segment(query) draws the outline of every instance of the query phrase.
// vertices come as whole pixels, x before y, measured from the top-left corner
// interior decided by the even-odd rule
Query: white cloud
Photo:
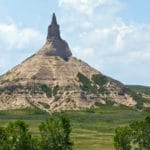
[[[3,73],[5,72],[13,66],[14,66],[19,63],[24,59],[29,56],[34,52],[38,50],[42,45],[45,39],[45,37],[40,32],[30,28],[22,28],[13,23],[7,24],[9,23],[0,23],[0,72]]]
[[[87,57],[91,57],[95,54],[92,52],[94,52],[92,48],[86,48],[76,47],[72,49],[75,55],[78,56],[79,53],[79,57],[86,58]]]
[[[68,9],[72,9],[81,13],[86,14],[93,14],[98,7],[101,7],[101,9],[105,9],[105,8],[109,7],[113,8],[111,10],[112,13],[118,11],[120,9],[121,3],[117,0],[59,0],[59,5],[62,6],[63,6]]]
[[[25,48],[30,48],[30,49],[38,46],[37,43],[39,43],[43,42],[44,36],[39,32],[33,29],[27,28],[20,28],[15,24],[8,24],[2,23],[4,24],[0,24],[0,51],[3,47],[3,49],[12,51],[13,49],[17,50],[17,49],[21,50]]]
[[[62,10],[62,22],[64,26],[65,33],[69,39],[67,41],[70,41],[73,52],[73,54],[81,59],[83,59],[91,65],[98,69],[106,74],[111,76],[126,83],[131,83],[150,85],[150,72],[149,68],[150,64],[150,24],[125,23],[125,21],[119,14],[123,9],[127,5],[118,0],[97,0],[93,1],[85,0],[59,0],[59,5]],[[74,39],[70,39],[70,35],[72,38]]]

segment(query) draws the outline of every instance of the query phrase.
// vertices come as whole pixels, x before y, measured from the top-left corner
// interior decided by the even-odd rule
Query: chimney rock
[[[63,40],[60,35],[59,25],[57,24],[57,20],[54,12],[53,14],[51,23],[48,27],[48,32],[47,39],[46,43],[40,51],[40,53],[41,53],[47,56],[58,56],[64,59],[64,60],[68,60],[71,55],[72,57],[72,54],[66,41]]]

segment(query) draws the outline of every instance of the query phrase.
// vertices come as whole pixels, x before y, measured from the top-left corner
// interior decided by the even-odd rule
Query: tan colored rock
[[[49,112],[74,109],[75,110],[96,107],[95,103],[100,103],[105,104],[108,99],[115,103],[134,107],[136,103],[131,96],[124,92],[122,92],[124,88],[123,84],[104,75],[102,73],[91,67],[86,63],[72,56],[71,52],[68,45],[65,41],[61,39],[60,35],[59,26],[56,20],[55,15],[53,15],[53,19],[51,24],[48,29],[48,33],[47,40],[46,44],[35,54],[0,77],[0,110],[5,109],[14,109],[30,107],[39,107],[39,108]],[[78,77],[79,73],[89,82],[91,88],[88,92],[82,88],[83,84]],[[102,85],[95,82],[93,78],[94,76],[103,77],[106,83]],[[47,92],[43,91],[41,87],[42,85],[46,88]],[[99,90],[105,90],[102,92]]]

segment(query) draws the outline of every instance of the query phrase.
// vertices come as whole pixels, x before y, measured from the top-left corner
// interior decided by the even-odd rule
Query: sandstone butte
[[[13,109],[20,109],[30,107],[37,107],[48,112],[60,111],[65,110],[75,110],[91,108],[95,108],[100,104],[104,104],[111,103],[114,105],[125,105],[131,107],[135,107],[137,103],[132,96],[128,94],[127,90],[124,85],[120,82],[104,75],[102,73],[88,65],[88,64],[72,56],[72,54],[67,42],[62,39],[60,35],[59,24],[58,26],[55,14],[53,14],[51,23],[48,28],[48,33],[46,42],[43,47],[32,56],[28,58],[20,64],[15,67],[0,77],[0,110]]]

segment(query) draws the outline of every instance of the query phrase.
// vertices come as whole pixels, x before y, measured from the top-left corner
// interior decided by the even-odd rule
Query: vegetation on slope
[[[41,90],[46,93],[47,97],[52,97],[52,89],[45,84],[41,84],[40,87]]]
[[[132,90],[136,93],[148,95],[150,95],[150,87],[149,86],[145,86],[131,85],[127,85],[128,88]]]
[[[76,111],[66,111],[59,113],[52,114],[59,117],[59,116],[63,115],[67,117],[70,121],[72,127],[71,140],[73,141],[74,145],[74,150],[107,150],[114,150],[113,142],[113,138],[115,133],[115,129],[119,126],[125,126],[129,124],[135,120],[140,120],[146,118],[144,117],[150,114],[150,109],[146,109],[141,112],[135,110],[124,106],[117,106],[119,107],[109,105],[105,105],[99,104],[99,108],[95,109],[93,109],[95,108]],[[30,132],[35,135],[40,135],[40,133],[38,129],[39,124],[47,118],[49,117],[49,114],[38,109],[34,109],[26,108],[28,109],[18,110],[14,110],[0,111],[0,125],[2,126],[6,126],[6,125],[9,121],[13,121],[17,119],[21,119],[27,122],[30,126]]]
[[[136,108],[139,109],[143,109],[143,106],[144,102],[149,102],[149,99],[143,97],[142,94],[143,93],[140,93],[143,91],[147,92],[148,94],[149,89],[145,88],[142,88],[142,90],[142,91],[141,90],[141,89],[138,89],[138,87],[134,88],[131,86],[126,86],[125,91],[126,93],[132,96],[134,100],[136,100],[137,103]]]
[[[107,91],[104,86],[107,82],[107,78],[104,76],[100,74],[94,75],[93,75],[91,80],[89,79],[84,75],[80,73],[79,72],[77,76],[79,80],[79,82],[82,84],[80,85],[82,90],[88,93],[98,94],[99,93],[103,94],[107,92]]]
[[[92,86],[92,82],[84,75],[80,73],[79,72],[77,76],[79,80],[79,82],[82,84],[80,85],[82,90],[89,93],[95,93],[96,91],[95,87]]]

